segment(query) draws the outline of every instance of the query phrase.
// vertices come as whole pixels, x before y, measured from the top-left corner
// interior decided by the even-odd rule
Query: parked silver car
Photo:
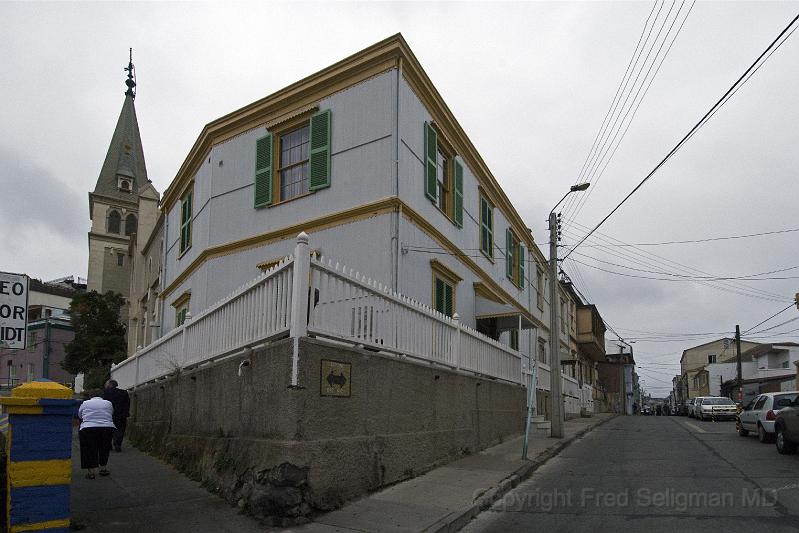
[[[772,440],[775,433],[775,420],[780,410],[790,405],[799,395],[799,391],[764,393],[754,398],[741,412],[739,416],[740,420],[739,435],[745,436],[752,432],[757,432],[759,441],[764,443]]]
[[[725,419],[732,420],[736,419],[737,411],[736,404],[730,398],[724,397],[698,397],[695,403],[696,417],[703,421],[708,419],[713,420],[721,420]]]

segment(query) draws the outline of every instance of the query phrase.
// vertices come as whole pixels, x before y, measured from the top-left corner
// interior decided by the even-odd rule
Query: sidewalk
[[[485,509],[528,476],[539,466],[573,441],[616,415],[603,412],[590,418],[578,418],[565,422],[563,439],[552,439],[542,434],[531,434],[528,450],[529,461],[521,460],[523,437],[519,437],[436,469],[426,474],[399,484],[349,504],[339,510],[317,517],[313,523],[293,529],[298,532],[313,533],[347,532],[351,531],[412,532],[424,531],[431,532],[457,531],[481,511]]]
[[[180,532],[203,533],[254,533],[266,530],[255,520],[241,514],[218,495],[211,493],[167,464],[129,446],[120,453],[112,452],[109,462],[110,476],[87,480],[84,471],[80,470],[80,456],[76,430],[73,441],[73,481],[71,489],[71,498],[73,530],[88,533],[176,533]]]
[[[541,464],[574,440],[615,415],[599,414],[592,417],[569,420],[565,423],[563,439],[552,439],[542,434],[531,434],[527,461],[521,461],[522,437],[515,438],[349,504],[339,510],[317,517],[314,522],[292,530],[307,533],[382,531],[404,532],[417,531],[455,531],[529,475]],[[73,480],[71,496],[73,529],[89,533],[139,533],[180,533],[189,531],[193,533],[249,533],[278,530],[258,524],[256,520],[241,514],[220,497],[211,493],[164,462],[128,446],[122,453],[112,453],[109,463],[112,476],[87,481],[81,468],[76,434],[73,443]]]

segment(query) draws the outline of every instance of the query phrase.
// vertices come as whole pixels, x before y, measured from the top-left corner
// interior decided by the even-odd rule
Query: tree
[[[66,355],[61,367],[72,374],[85,373],[85,389],[100,387],[109,376],[111,364],[123,360],[126,356],[125,326],[120,322],[120,312],[125,302],[124,298],[120,293],[108,292],[102,295],[95,291],[77,294],[70,303],[70,315],[75,337],[65,348]]]

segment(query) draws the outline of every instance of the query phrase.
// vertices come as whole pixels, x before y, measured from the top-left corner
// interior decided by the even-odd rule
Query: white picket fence
[[[121,388],[130,388],[191,367],[217,359],[250,345],[286,335],[289,331],[289,320],[292,303],[292,281],[293,259],[287,256],[283,261],[196,317],[187,316],[185,323],[117,365],[112,366],[111,374]]]
[[[389,354],[523,385],[522,354],[460,323],[457,316],[450,318],[425,305],[394,292],[386,287],[328,259],[311,257],[307,235],[301,234],[294,254],[196,317],[188,317],[185,323],[112,368],[112,377],[125,389],[158,379],[178,371],[205,364],[268,340],[288,336],[294,338],[292,385],[298,385],[299,345],[297,339],[307,336],[323,337],[366,347]],[[294,295],[308,295],[298,299]]]

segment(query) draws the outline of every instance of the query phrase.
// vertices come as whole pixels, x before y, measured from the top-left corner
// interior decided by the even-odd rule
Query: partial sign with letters
[[[351,363],[347,363],[322,359],[320,376],[321,380],[321,388],[320,392],[322,396],[346,397],[350,397],[351,393]]]
[[[26,349],[26,335],[28,300],[28,279],[27,275],[0,272],[0,348],[17,349]]]

